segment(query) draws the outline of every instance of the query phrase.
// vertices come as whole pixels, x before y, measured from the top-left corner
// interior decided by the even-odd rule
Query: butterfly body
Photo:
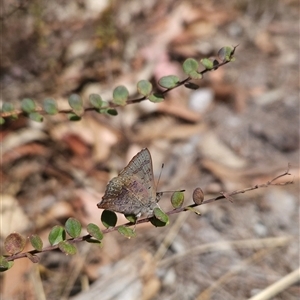
[[[126,167],[122,170],[118,176],[111,179],[108,184],[104,195],[101,202],[97,204],[98,208],[106,209],[128,215],[134,215],[138,217],[143,216],[149,217],[153,215],[154,208],[158,206],[159,195],[156,194],[153,172],[152,159],[149,150],[145,148],[135,155]]]

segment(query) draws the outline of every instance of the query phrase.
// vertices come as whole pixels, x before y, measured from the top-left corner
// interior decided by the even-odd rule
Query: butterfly
[[[153,216],[153,211],[157,206],[159,209],[158,202],[162,194],[163,193],[156,193],[156,190],[154,182],[153,168],[151,155],[148,149],[144,148],[134,156],[126,167],[120,172],[118,176],[111,179],[108,184],[104,195],[101,202],[99,202],[96,207],[121,213],[125,215],[133,215],[138,218],[142,216],[149,217]]]

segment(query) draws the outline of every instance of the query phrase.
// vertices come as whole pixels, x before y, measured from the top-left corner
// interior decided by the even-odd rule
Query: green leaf
[[[68,99],[69,104],[71,108],[72,108],[74,113],[79,117],[81,117],[83,114],[84,113],[83,102],[81,98],[78,94],[71,94]]]
[[[196,79],[194,80],[201,79],[203,77],[202,74],[197,72],[198,71],[194,71],[190,73],[189,76],[191,79]]]
[[[55,100],[51,98],[45,98],[43,104],[43,108],[47,114],[52,115],[54,115],[58,113],[58,111],[57,104]]]
[[[113,92],[113,102],[118,105],[122,106],[126,105],[126,102],[128,98],[129,94],[129,93],[126,87],[122,85],[117,87],[116,87]]]
[[[153,87],[152,86],[151,82],[150,82],[147,80],[142,80],[137,83],[137,88],[138,92],[144,96],[148,96],[151,92]]]
[[[50,232],[48,238],[49,241],[52,246],[57,244],[62,241],[65,240],[66,236],[66,233],[63,227],[58,225],[57,225],[53,227]]]
[[[6,271],[12,267],[14,263],[14,261],[7,261],[7,260],[4,256],[0,256],[0,272],[2,272]]]
[[[176,209],[177,208],[178,208],[182,207],[184,200],[184,193],[182,192],[176,191],[172,194],[171,199],[172,206]]]
[[[167,214],[166,214],[159,208],[155,208],[153,212],[154,212],[154,215],[151,219],[150,217],[150,221],[154,226],[158,227],[162,227],[166,226],[169,222],[169,218]]]
[[[7,236],[4,242],[4,247],[5,251],[12,255],[14,255],[20,253],[24,248],[27,240],[18,233],[12,233],[8,236]]]
[[[176,87],[179,82],[180,81],[178,77],[174,75],[168,75],[170,76],[165,76],[161,78],[160,78],[158,82],[160,86],[168,89],[171,88]]]
[[[204,58],[200,60],[201,64],[206,68],[204,69],[210,70],[214,68],[214,64],[212,60],[208,58]]]
[[[192,197],[195,204],[199,205],[203,202],[204,198],[204,194],[201,188],[197,187],[199,188],[197,188],[193,191],[193,195]]]
[[[188,206],[184,208],[186,209],[184,210],[188,210],[193,212],[198,215],[201,215],[201,212],[200,212],[196,209],[192,207]]]
[[[195,59],[191,58],[189,58],[185,60],[183,64],[183,71],[188,75],[190,75],[191,72],[197,72],[198,68],[199,68],[199,64],[198,63]]]
[[[13,104],[12,103],[4,102],[2,106],[2,111],[8,113],[14,112],[15,109]],[[10,117],[13,119],[18,119],[18,115],[16,114],[12,114]],[[3,117],[4,121],[6,120]],[[3,122],[2,124],[4,124]]]
[[[224,46],[226,47],[222,47],[218,52],[218,56],[222,62],[228,62],[233,60],[233,56],[236,48],[237,46],[234,47],[230,46]]]
[[[135,231],[132,229],[128,227],[122,226],[121,225],[118,229],[118,232],[124,236],[130,239],[130,238],[135,237]]]
[[[117,222],[117,216],[115,212],[108,210],[104,210],[101,215],[101,221],[106,228],[112,227],[116,227],[115,226]]]
[[[169,222],[169,218],[168,215],[163,212],[160,208],[154,208],[154,215],[157,219],[166,224],[170,223]]]
[[[30,119],[36,122],[41,122],[43,121],[43,117],[40,113],[36,112],[30,112],[32,113],[28,113],[30,114],[28,115]]]
[[[136,224],[137,218],[137,216],[133,214],[127,214],[129,215],[124,215],[127,220],[132,223]]]
[[[103,234],[98,226],[92,223],[89,223],[87,226],[87,230],[90,235],[98,240],[102,240],[103,238]]]
[[[0,125],[3,125],[5,123],[5,119],[1,117],[0,118]]]
[[[151,102],[158,103],[164,101],[164,95],[162,94],[156,93],[154,93],[152,94],[147,97]]]
[[[67,116],[70,121],[77,121],[81,120],[81,117],[80,117],[74,113],[68,113]]]
[[[81,223],[78,220],[74,218],[70,217],[66,222],[65,225],[66,231],[72,238],[76,238],[76,237],[80,236],[81,231],[82,227]]]
[[[3,101],[2,107],[2,111],[5,112],[10,112],[14,111],[14,105],[12,103],[4,102]]]
[[[59,242],[58,246],[61,251],[67,255],[73,255],[77,253],[77,250],[75,246],[66,241],[63,241]]]
[[[41,238],[38,235],[32,234],[29,238],[31,244],[34,248],[35,249],[39,251],[41,251],[43,247],[43,243]]]
[[[36,107],[36,106],[35,102],[32,99],[26,98],[21,101],[21,108],[24,112],[29,114],[30,113],[34,111]]]
[[[98,108],[96,109],[100,109],[103,103],[103,101],[100,95],[96,94],[90,94],[89,96],[89,100],[93,107]]]

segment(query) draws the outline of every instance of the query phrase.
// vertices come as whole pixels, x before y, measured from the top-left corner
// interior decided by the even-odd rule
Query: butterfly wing
[[[136,154],[125,168],[120,172],[119,176],[114,178],[109,182],[101,202],[96,205],[100,208],[107,209],[126,214],[130,214],[139,215],[143,214],[147,215],[151,215],[154,208],[157,206],[156,201],[156,193],[154,185],[154,179],[151,155],[148,149],[144,149],[137,154]]]

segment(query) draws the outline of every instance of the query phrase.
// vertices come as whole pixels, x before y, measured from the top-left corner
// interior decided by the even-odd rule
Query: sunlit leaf
[[[176,191],[172,194],[171,198],[171,201],[172,205],[175,209],[178,208],[182,207],[184,200],[184,193],[177,191]]]
[[[36,107],[36,106],[35,102],[32,99],[26,98],[21,101],[21,108],[24,112],[29,114],[30,113],[34,111]]]
[[[142,80],[137,83],[137,89],[139,93],[145,96],[148,96],[151,92],[153,87],[152,86],[151,82],[150,82],[147,80]]]
[[[198,68],[199,68],[199,64],[198,63],[195,59],[191,58],[189,58],[185,60],[183,64],[183,68],[184,72],[188,75],[190,75],[191,72],[197,72]]]
[[[118,105],[122,106],[126,105],[126,102],[128,98],[129,94],[129,93],[126,87],[122,85],[117,87],[116,87],[113,92],[113,102]]]
[[[75,246],[66,241],[63,241],[59,242],[58,246],[61,251],[67,255],[73,255],[77,253],[77,250]]]
[[[103,238],[103,234],[98,226],[92,223],[91,223],[87,225],[87,230],[90,235],[98,240],[102,240]]]
[[[65,228],[67,232],[71,237],[75,238],[79,236],[81,232],[82,227],[80,222],[76,219],[71,217],[66,221],[65,226]]]
[[[43,108],[47,114],[52,115],[54,115],[58,113],[58,111],[57,104],[55,100],[51,98],[45,98],[43,104]]]
[[[34,248],[35,249],[39,251],[41,251],[43,247],[43,243],[41,238],[38,235],[32,234],[29,238],[31,244]]]
[[[128,227],[122,226],[121,225],[118,229],[118,232],[124,236],[128,238],[131,238],[135,236],[135,231],[132,229]]]
[[[164,101],[164,95],[162,94],[157,93],[153,93],[151,94],[147,97],[151,102],[158,103]]]
[[[29,113],[28,117],[32,120],[36,122],[41,122],[43,121],[43,117],[40,113],[36,112],[33,112]]]
[[[71,94],[68,99],[69,104],[71,108],[72,108],[74,113],[79,117],[81,117],[83,114],[84,113],[83,102],[81,98],[78,94]]]
[[[103,103],[103,101],[100,95],[96,94],[90,94],[89,96],[89,100],[90,102],[93,106],[94,107],[98,109],[100,109]]]
[[[62,241],[65,240],[66,236],[66,234],[65,230],[62,226],[56,225],[51,230],[49,234],[48,239],[51,245],[53,245],[57,244]]]
[[[177,76],[173,75],[168,75],[170,76],[165,76],[161,78],[160,78],[158,82],[161,87],[168,88],[172,88],[176,86],[177,86],[177,85],[180,81],[180,80]]]

